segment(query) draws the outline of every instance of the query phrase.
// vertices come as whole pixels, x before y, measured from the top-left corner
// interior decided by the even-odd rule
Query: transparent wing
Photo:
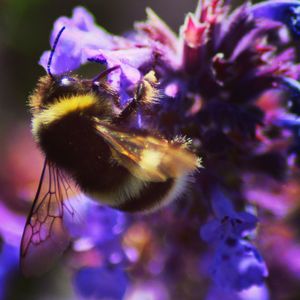
[[[74,216],[74,210],[69,200],[70,195],[75,191],[69,183],[67,178],[63,172],[46,159],[44,165],[36,195],[29,215],[25,227],[21,243],[21,268],[25,276],[39,275],[49,270],[54,263],[62,254],[66,249],[70,242],[70,237],[63,223],[63,218],[66,213]]]
[[[200,159],[192,152],[188,149],[187,144],[182,138],[175,141],[171,141],[148,134],[144,132],[121,130],[112,125],[101,123],[98,119],[96,128],[99,133],[109,145],[111,149],[113,157],[122,165],[125,167],[135,176],[146,181],[165,181],[169,178],[176,178],[184,174],[192,172],[200,166]]]

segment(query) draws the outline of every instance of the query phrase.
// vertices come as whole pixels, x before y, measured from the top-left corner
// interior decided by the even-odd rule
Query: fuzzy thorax
[[[32,119],[32,133],[37,141],[41,128],[47,128],[53,124],[58,122],[64,118],[72,114],[77,114],[82,115],[96,110],[99,102],[95,94],[90,93],[83,95],[76,95],[69,97],[62,97],[57,99],[57,101],[45,107],[44,109],[37,113],[35,113]]]

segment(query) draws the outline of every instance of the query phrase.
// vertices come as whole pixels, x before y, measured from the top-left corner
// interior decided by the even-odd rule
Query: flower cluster
[[[209,222],[201,228],[201,235],[204,241],[216,243],[216,252],[214,260],[214,266],[212,272],[217,285],[234,290],[240,291],[251,287],[254,285],[261,285],[264,279],[268,274],[266,266],[261,256],[256,249],[250,242],[245,239],[255,228],[257,223],[257,218],[252,214],[245,212],[238,213],[234,210],[230,201],[226,198],[224,194],[215,189],[211,200],[214,212],[217,218]]]
[[[199,226],[209,214],[213,219],[201,227],[201,238],[212,244],[215,249],[211,273],[218,288],[240,291],[262,285],[269,273],[264,260],[250,240],[255,237],[255,229],[259,220],[253,213],[237,212],[233,206],[245,209],[254,201],[249,190],[255,190],[249,178],[255,175],[281,182],[288,179],[288,171],[292,164],[289,156],[293,151],[297,156],[299,151],[298,122],[286,120],[299,112],[299,66],[296,62],[296,52],[290,46],[292,40],[299,38],[299,1],[266,1],[256,5],[247,3],[233,11],[222,0],[204,1],[199,2],[195,13],[188,14],[177,36],[151,9],[147,10],[147,21],[135,23],[134,30],[121,37],[112,35],[94,23],[93,17],[82,7],[75,8],[71,18],[61,17],[55,23],[51,38],[52,42],[63,25],[67,28],[56,51],[52,68],[56,74],[74,71],[87,62],[99,63],[108,68],[119,66],[117,70],[109,75],[108,82],[119,93],[120,105],[125,105],[132,97],[133,88],[149,70],[154,70],[160,83],[161,96],[152,113],[140,116],[139,123],[148,128],[159,128],[160,132],[168,138],[184,135],[192,139],[194,150],[203,157],[204,169],[194,176],[194,185],[182,203],[175,204],[173,213],[178,214],[176,207],[182,205],[189,206],[187,214],[199,219]],[[45,69],[50,51],[43,53],[40,63]],[[275,90],[282,90],[286,96],[263,96]],[[265,98],[277,99],[271,110]],[[137,263],[134,252],[127,251],[128,258]],[[93,236],[100,240],[101,234],[93,232],[89,237]],[[174,239],[168,236],[168,241],[179,247]],[[283,142],[281,147],[276,145],[279,139]],[[85,276],[80,273],[75,281]],[[165,256],[172,255],[165,249]],[[120,263],[124,262],[119,252]],[[101,274],[102,270],[93,270]]]
[[[147,9],[147,21],[135,23],[133,30],[121,36],[114,35],[95,24],[93,16],[83,7],[75,8],[71,17],[60,17],[55,23],[50,40],[52,44],[62,27],[66,27],[56,48],[51,67],[53,75],[72,72],[89,63],[100,64],[107,68],[120,66],[108,76],[107,82],[118,94],[121,108],[132,99],[134,88],[144,75],[153,69],[159,81],[160,98],[150,111],[140,115],[136,126],[157,129],[165,137],[171,139],[177,136],[185,136],[192,140],[191,147],[203,160],[203,168],[194,174],[190,187],[183,199],[152,215],[128,215],[84,201],[85,225],[66,224],[75,240],[68,258],[68,266],[71,270],[76,291],[84,298],[137,299],[215,299],[221,296],[225,299],[283,299],[275,293],[283,290],[276,285],[278,270],[284,270],[291,284],[300,279],[300,264],[295,266],[292,257],[300,254],[300,247],[295,240],[296,235],[291,224],[297,224],[298,191],[300,156],[300,83],[300,68],[294,43],[300,38],[300,1],[269,0],[256,4],[246,3],[233,10],[228,0],[200,0],[195,12],[187,15],[177,36],[151,9]],[[50,51],[45,51],[39,62],[46,70]],[[201,288],[207,286],[207,273],[213,277],[213,283],[209,289]],[[286,253],[280,253],[282,241],[288,241]],[[291,223],[284,223],[287,216],[291,216]],[[275,290],[268,292],[268,285]]]

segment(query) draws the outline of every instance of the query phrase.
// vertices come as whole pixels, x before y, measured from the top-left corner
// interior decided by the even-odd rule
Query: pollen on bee
[[[149,71],[144,77],[141,84],[141,88],[138,92],[138,97],[140,98],[139,100],[145,104],[151,104],[155,103],[159,101],[159,95],[160,97],[159,91],[156,87],[158,82],[154,71]]]
[[[161,161],[162,157],[162,153],[157,151],[151,150],[147,150],[147,149],[143,151],[140,163],[140,166],[145,169],[150,170],[156,170],[159,165]]]
[[[151,71],[147,73],[144,77],[144,80],[146,80],[151,83],[154,84],[158,83],[157,82],[157,79],[154,71],[152,69]]]

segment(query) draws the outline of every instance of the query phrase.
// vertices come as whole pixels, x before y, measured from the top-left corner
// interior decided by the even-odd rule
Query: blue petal
[[[236,291],[224,289],[214,285],[209,291],[205,298],[205,300],[214,300],[218,299],[227,300],[241,300],[241,299]],[[257,300],[261,300],[259,299],[254,299]]]
[[[258,286],[253,286],[240,292],[225,289],[215,286],[214,286],[209,290],[208,294],[205,299],[206,300],[214,300],[218,299],[227,300],[268,300],[270,299],[269,295],[269,291],[265,285],[262,285]]]
[[[254,300],[252,299],[259,300],[269,300],[270,298],[269,291],[266,285],[261,285],[259,286],[253,286],[240,292],[239,293],[239,299],[242,300]]]
[[[222,190],[217,187],[212,191],[211,200],[212,206],[214,213],[215,214],[217,218],[222,219],[227,216],[231,216],[235,214],[234,208],[231,202],[226,196]]]
[[[144,65],[151,63],[153,59],[152,50],[148,48],[135,48],[137,49],[117,50],[87,50],[86,53],[89,61],[92,61],[107,65],[108,69],[117,65],[118,65],[126,79],[132,84],[136,84],[140,80],[141,76],[140,72],[138,69]]]
[[[65,73],[76,69],[80,67],[80,60],[76,57],[72,56],[70,53],[66,54],[67,53],[62,53],[59,55],[54,55],[51,66],[51,73],[57,75]],[[46,70],[50,54],[50,51],[45,51],[47,52],[44,52],[40,59],[39,64],[43,66]]]
[[[235,244],[220,243],[216,251],[213,272],[213,277],[216,284],[221,287],[239,291],[242,290],[247,289],[254,285],[259,285],[263,284],[264,280],[268,275],[268,271],[265,263],[256,248],[247,241],[241,239]]]
[[[71,234],[74,238],[87,238],[92,241],[93,245],[106,245],[105,249],[108,248],[106,243],[113,243],[118,240],[118,238],[125,228],[126,223],[126,219],[124,214],[118,211],[111,208],[99,205],[91,201],[87,201],[84,208],[80,208],[80,211],[76,206],[76,212],[80,212],[80,216],[89,222],[74,222],[72,217],[71,219],[65,218],[65,224]]]
[[[110,50],[87,50],[86,53],[89,61],[105,64],[107,68],[111,68],[115,66],[121,67],[109,75],[109,82],[114,89],[117,90],[120,96],[120,102],[122,106],[125,106],[132,97],[132,95],[130,96],[128,92],[134,85],[136,85],[141,78],[141,73],[138,69],[143,66],[150,63],[153,59],[152,50],[148,48],[135,48],[137,49],[118,50],[114,51]]]
[[[236,233],[240,235],[245,235],[245,232],[249,233],[248,232],[253,230],[256,228],[258,220],[257,217],[247,212],[238,212],[240,213],[236,213],[235,219],[236,225],[235,224],[236,229]]]
[[[222,228],[219,220],[214,220],[210,221],[201,227],[200,234],[201,238],[205,241],[207,242],[211,242],[219,238],[222,233]]]
[[[292,78],[286,77],[281,77],[281,84],[284,89],[288,92],[288,99],[287,104],[289,111],[298,115],[300,115],[300,83],[296,80]]]
[[[299,38],[300,36],[300,5],[299,1],[293,0],[291,1],[273,0],[271,1],[266,1],[252,6],[251,12],[252,12],[255,18],[265,18],[281,22],[286,25],[289,29],[293,36]]]
[[[67,27],[61,36],[54,54],[53,63],[51,66],[51,70],[53,74],[58,74],[67,72],[75,69],[87,62],[86,50],[95,49],[110,49],[114,47],[117,41],[108,33],[103,29],[95,24],[93,16],[86,10],[82,7],[76,7],[71,18],[65,17],[61,17],[55,22],[51,37],[51,46],[62,27]],[[45,52],[42,56],[40,63],[46,71],[49,54],[49,52]]]
[[[74,283],[80,295],[87,298],[96,299],[106,299],[117,300],[122,299],[125,293],[128,281],[128,279],[124,271],[119,268],[84,268],[75,273]]]
[[[19,259],[19,249],[15,247],[8,244],[4,243],[0,252],[0,299],[6,299],[5,295],[8,288],[11,288],[11,280],[10,276],[12,271],[16,271],[18,269]]]

